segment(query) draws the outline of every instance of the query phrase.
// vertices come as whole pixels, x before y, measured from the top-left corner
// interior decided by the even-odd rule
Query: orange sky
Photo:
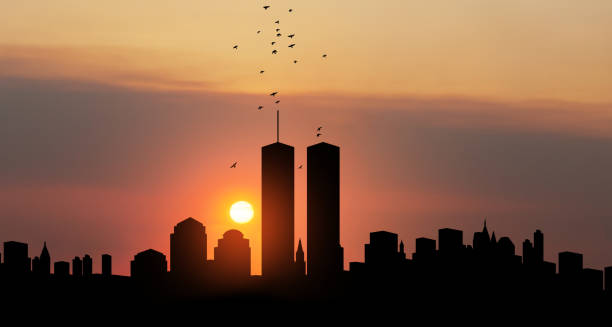
[[[347,261],[363,260],[363,245],[370,231],[386,228],[399,233],[411,252],[415,236],[434,237],[438,227],[464,228],[466,244],[485,216],[504,234],[512,236],[519,252],[521,241],[537,228],[543,229],[551,247],[547,248],[548,259],[556,262],[555,251],[567,249],[585,252],[587,265],[612,264],[612,256],[601,249],[609,245],[611,207],[605,199],[612,187],[606,168],[612,161],[604,151],[611,138],[612,109],[612,2],[593,0],[586,5],[576,1],[386,1],[384,5],[369,1],[267,1],[273,7],[265,12],[260,1],[116,1],[92,2],[60,0],[49,2],[8,2],[0,12],[0,113],[4,115],[0,150],[11,155],[0,167],[0,242],[9,238],[31,242],[31,255],[37,255],[44,239],[49,241],[53,260],[109,252],[115,256],[117,272],[126,274],[132,254],[150,247],[169,253],[169,235],[175,223],[191,215],[207,226],[209,254],[225,230],[238,227],[252,243],[254,273],[260,273],[259,202],[260,147],[274,140],[274,121],[268,92],[280,91],[284,141],[296,147],[296,163],[305,161],[305,147],[319,140],[311,136],[314,126],[325,125],[325,140],[341,146],[342,176],[342,239]],[[254,204],[256,215],[250,224],[236,225],[226,216],[230,203],[244,199]],[[296,173],[296,237],[305,237],[305,176]],[[274,20],[281,20],[282,43],[277,56],[270,55]],[[295,33],[295,49],[287,49],[287,33]],[[225,169],[239,159],[239,170]],[[263,113],[255,108],[265,103]]]
[[[168,85],[178,81],[184,82],[176,86],[209,90],[257,93],[266,92],[271,88],[282,88],[284,92],[338,92],[358,94],[425,95],[455,95],[507,99],[552,99],[585,102],[612,102],[612,66],[612,4],[606,0],[593,0],[586,4],[570,0],[512,1],[387,1],[383,4],[369,1],[267,1],[272,6],[268,11],[261,9],[262,3],[249,0],[217,1],[182,1],[176,5],[160,0],[86,2],[74,0],[61,0],[50,2],[11,2],[4,4],[1,15],[0,44],[4,45],[0,58],[30,58],[31,62],[8,71],[14,73],[87,77],[113,83],[154,84]],[[276,56],[270,55],[276,19],[281,20],[280,53]],[[286,49],[288,33],[295,33],[295,49]],[[233,44],[241,45],[237,54],[231,50]],[[260,68],[269,71],[262,77],[257,74]],[[324,63],[319,56],[328,52],[328,59]],[[301,61],[297,66],[290,63],[295,57]],[[10,49],[15,46],[35,47],[22,49]]]

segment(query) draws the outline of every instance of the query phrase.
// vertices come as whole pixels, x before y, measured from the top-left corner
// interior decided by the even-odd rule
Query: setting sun
[[[230,211],[230,216],[235,222],[240,223],[245,223],[249,222],[252,218],[254,213],[253,208],[249,202],[243,201],[238,201],[231,206]]]

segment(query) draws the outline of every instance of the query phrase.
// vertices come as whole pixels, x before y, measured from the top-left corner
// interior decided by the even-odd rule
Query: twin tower
[[[307,147],[307,268],[309,277],[325,279],[336,276],[343,271],[343,249],[340,245],[340,151],[339,147],[323,142]],[[262,147],[262,273],[263,277],[281,278],[295,275],[296,263],[294,259],[294,174],[296,167],[294,160],[294,147],[278,142]]]

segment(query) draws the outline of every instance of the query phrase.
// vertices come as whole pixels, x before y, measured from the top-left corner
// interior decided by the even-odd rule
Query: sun
[[[238,201],[232,205],[229,212],[230,216],[235,222],[243,224],[249,222],[253,217],[254,213],[253,208],[251,204],[245,201]]]

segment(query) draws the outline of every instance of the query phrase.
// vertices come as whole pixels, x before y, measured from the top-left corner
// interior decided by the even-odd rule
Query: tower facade
[[[262,147],[262,268],[262,276],[267,277],[279,277],[291,275],[293,271],[294,239],[294,147],[279,142]]]
[[[343,249],[340,245],[340,153],[339,147],[323,142],[310,146],[307,150],[307,270],[309,276],[318,277],[330,276],[343,271]]]

